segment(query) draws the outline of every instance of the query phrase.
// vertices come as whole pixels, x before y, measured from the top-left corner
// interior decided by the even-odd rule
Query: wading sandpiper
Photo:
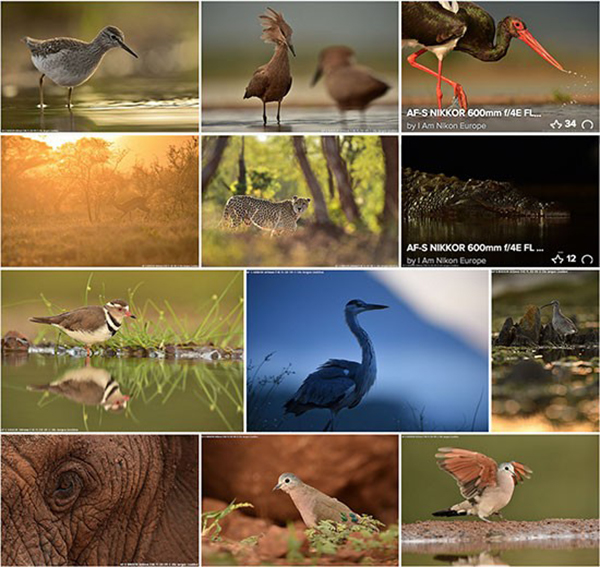
[[[40,109],[44,109],[43,94],[43,80],[46,75],[57,85],[68,88],[67,108],[71,109],[71,100],[73,88],[82,84],[90,78],[96,70],[105,54],[112,48],[120,47],[138,59],[137,54],[125,44],[123,32],[114,26],[107,26],[90,42],[86,42],[72,38],[55,38],[44,40],[38,40],[27,36],[22,39],[31,52],[32,63],[42,74],[39,81],[40,103]]]

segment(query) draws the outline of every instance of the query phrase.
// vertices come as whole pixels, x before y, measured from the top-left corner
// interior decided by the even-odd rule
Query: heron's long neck
[[[513,37],[508,30],[508,18],[507,18],[499,22],[496,34],[495,45],[486,49],[474,50],[471,53],[474,57],[483,61],[497,61],[501,59],[506,55]]]
[[[351,331],[357,339],[362,350],[362,356],[361,367],[367,371],[364,375],[372,377],[366,384],[360,384],[357,386],[365,391],[372,386],[375,380],[376,370],[376,364],[374,347],[368,335],[358,322],[357,315],[346,313],[346,322]]]

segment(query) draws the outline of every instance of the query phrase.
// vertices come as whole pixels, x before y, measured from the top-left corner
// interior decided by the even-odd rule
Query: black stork
[[[509,16],[500,21],[496,32],[494,19],[483,9],[473,2],[459,2],[453,0],[436,2],[402,2],[402,38],[403,46],[417,46],[422,48],[411,55],[407,59],[410,65],[437,78],[437,91],[438,109],[442,109],[442,98],[441,81],[453,86],[455,98],[463,109],[467,110],[467,97],[461,85],[441,75],[443,58],[452,50],[462,51],[482,61],[498,61],[506,55],[512,38],[517,38],[523,41],[544,59],[563,72],[563,67],[553,58],[531,34],[522,20],[513,16]],[[438,59],[438,73],[418,63],[416,59],[427,51],[434,53]]]

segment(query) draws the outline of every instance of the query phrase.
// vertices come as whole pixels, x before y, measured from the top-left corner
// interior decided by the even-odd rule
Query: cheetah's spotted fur
[[[274,202],[247,195],[234,195],[226,202],[221,223],[237,229],[243,222],[247,225],[253,225],[264,230],[270,230],[272,234],[279,232],[294,232],[297,228],[297,222],[300,217],[307,209],[310,202],[310,198],[293,197],[284,201]]]

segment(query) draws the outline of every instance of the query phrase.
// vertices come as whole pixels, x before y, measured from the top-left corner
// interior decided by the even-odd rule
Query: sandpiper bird
[[[558,300],[554,300],[549,303],[541,307],[540,309],[550,306],[553,306],[553,311],[551,323],[553,328],[564,342],[565,337],[571,335],[576,334],[578,330],[576,326],[571,319],[570,319],[563,314],[560,308],[560,303]]]
[[[295,475],[291,473],[284,473],[279,477],[277,485],[272,490],[281,490],[288,494],[294,503],[307,527],[311,528],[316,526],[320,521],[327,520],[332,520],[339,523],[352,522],[356,523],[360,519],[359,515],[355,513],[347,506],[335,498],[331,497],[304,483]]]
[[[491,458],[480,453],[458,448],[440,448],[436,456],[440,469],[448,473],[456,479],[462,495],[466,500],[447,509],[434,512],[433,515],[450,517],[455,516],[474,515],[485,521],[491,521],[486,518],[497,513],[509,503],[512,497],[516,484],[530,478],[532,471],[525,465],[514,461],[504,462],[499,465]]]
[[[267,125],[266,103],[276,101],[278,105],[277,116],[277,123],[280,124],[280,113],[281,101],[289,92],[292,84],[292,80],[287,50],[288,48],[295,57],[295,53],[291,38],[293,29],[285,22],[282,14],[268,7],[266,14],[259,16],[262,20],[263,31],[261,38],[266,43],[272,43],[276,45],[274,54],[268,63],[258,68],[254,73],[245,91],[244,99],[255,97],[260,98],[263,103],[263,125]]]
[[[46,75],[57,85],[68,88],[68,97],[67,106],[71,110],[71,98],[73,88],[82,84],[90,78],[96,70],[104,56],[110,49],[120,47],[138,59],[137,54],[124,43],[124,36],[120,29],[113,26],[106,26],[90,43],[71,38],[54,38],[46,40],[38,40],[27,36],[22,39],[31,52],[32,61],[34,65],[42,74],[39,81],[40,103],[40,108],[44,109],[43,96],[43,80]]]
[[[89,358],[90,352],[90,345],[105,342],[115,335],[126,317],[136,318],[130,311],[127,301],[118,299],[109,302],[102,306],[92,306],[84,307],[57,315],[46,317],[30,317],[31,322],[51,325],[60,329],[73,339],[84,344]]]
[[[126,408],[130,397],[122,393],[119,385],[106,370],[89,366],[68,371],[59,379],[44,385],[29,385],[27,390],[36,391],[48,391],[83,405],[101,406],[107,411],[117,412]]]
[[[382,96],[389,90],[390,86],[374,76],[371,69],[356,64],[354,51],[346,46],[330,46],[321,51],[318,66],[311,84],[314,86],[323,74],[326,87],[329,94],[334,100],[340,111],[355,110],[364,111],[372,101]]]

